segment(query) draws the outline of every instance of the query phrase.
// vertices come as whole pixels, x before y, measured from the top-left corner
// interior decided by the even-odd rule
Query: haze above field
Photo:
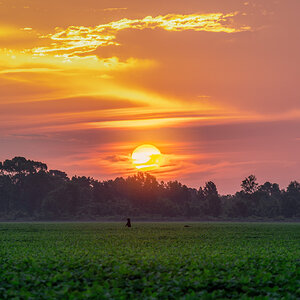
[[[261,184],[267,180],[286,186],[293,179],[299,180],[300,148],[299,54],[300,50],[298,18],[300,6],[299,0],[239,1],[228,0],[192,1],[118,1],[74,0],[70,1],[0,0],[0,161],[15,156],[23,156],[40,161],[47,161],[50,168],[66,170],[71,175],[90,175],[100,179],[131,175],[136,171],[130,160],[130,153],[140,144],[153,144],[164,154],[165,163],[152,174],[163,180],[178,180],[190,186],[197,187],[212,179],[222,193],[235,192],[243,178],[253,173]]]

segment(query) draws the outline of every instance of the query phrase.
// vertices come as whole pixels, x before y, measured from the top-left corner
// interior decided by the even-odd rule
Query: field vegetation
[[[287,224],[213,223],[133,223],[133,228],[125,228],[123,223],[0,223],[0,291],[1,299],[216,299],[220,298],[247,299],[299,299],[300,295],[299,285],[300,225],[291,223]]]

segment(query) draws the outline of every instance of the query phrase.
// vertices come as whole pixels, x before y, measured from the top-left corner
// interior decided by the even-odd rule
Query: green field
[[[133,228],[126,228],[120,223],[1,223],[0,228],[0,299],[7,299],[142,299],[211,299],[222,298],[295,299],[300,297],[299,267],[300,263],[300,224],[200,223],[190,223],[190,227],[184,227],[184,223],[133,223]]]

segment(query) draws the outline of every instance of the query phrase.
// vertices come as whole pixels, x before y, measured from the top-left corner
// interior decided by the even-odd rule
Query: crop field
[[[0,223],[0,299],[182,299],[213,299],[224,298],[251,299],[255,298],[262,299],[299,299],[300,295],[299,267],[300,263],[300,224],[204,223],[189,223],[190,227],[184,227],[185,223],[133,223],[133,228],[125,228],[123,223]]]

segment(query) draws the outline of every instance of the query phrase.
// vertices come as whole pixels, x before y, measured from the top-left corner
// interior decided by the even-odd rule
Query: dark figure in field
[[[125,226],[130,227],[131,227],[131,222],[130,218],[127,218],[127,222]]]

